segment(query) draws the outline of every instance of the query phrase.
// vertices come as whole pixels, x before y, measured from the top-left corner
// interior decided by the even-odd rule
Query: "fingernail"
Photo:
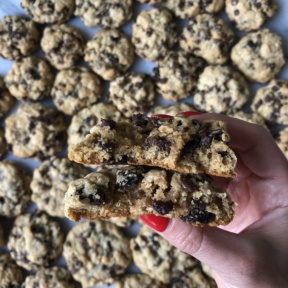
[[[201,112],[195,111],[186,111],[176,114],[176,117],[188,117],[190,116],[202,114]]]
[[[165,217],[158,216],[151,214],[147,215],[144,215],[140,216],[141,220],[147,225],[153,229],[159,232],[164,232],[167,227],[170,220],[169,218],[165,218]]]
[[[174,117],[169,115],[163,114],[153,114],[149,117],[153,117],[166,118],[174,118]]]

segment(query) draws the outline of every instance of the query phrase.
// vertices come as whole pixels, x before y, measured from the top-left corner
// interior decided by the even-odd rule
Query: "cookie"
[[[104,29],[96,33],[92,40],[87,42],[87,46],[85,50],[84,56],[85,60],[96,74],[100,76],[105,80],[111,80],[127,71],[134,61],[135,56],[134,53],[134,48],[125,34],[118,30],[114,29],[108,30]]]
[[[0,56],[7,59],[12,60],[18,60],[31,54],[38,48],[40,40],[40,35],[38,30],[36,26],[33,21],[27,19],[21,16],[6,16],[0,20]]]
[[[37,211],[32,214],[25,214],[21,215],[16,218],[8,240],[8,249],[10,250],[12,258],[15,260],[18,265],[28,270],[37,270],[43,267],[50,267],[53,263],[61,254],[64,240],[64,235],[57,221],[48,215],[43,211]]]
[[[216,65],[216,66],[207,66],[200,76],[198,81],[197,86],[196,92],[194,98],[194,105],[197,110],[205,112],[223,113],[227,113],[233,109],[240,109],[248,100],[250,95],[249,88],[244,78],[241,74],[227,66]]]
[[[112,284],[125,270],[131,262],[131,252],[129,246],[129,240],[118,227],[108,222],[82,222],[72,228],[68,234],[64,246],[64,254],[68,267],[74,278],[78,281],[85,287],[108,285]]]
[[[4,135],[4,129],[0,128],[0,159],[6,151],[6,145],[7,145]]]
[[[137,287],[146,288],[165,288],[165,285],[161,282],[151,278],[150,276],[143,274],[129,274],[125,275],[119,280],[115,283],[115,288],[133,288]]]
[[[231,55],[231,59],[234,65],[251,81],[263,83],[267,82],[275,77],[279,73],[285,62],[282,45],[282,40],[280,36],[273,32],[267,29],[263,29],[255,32],[250,33],[241,38],[239,42],[232,48]]]
[[[223,64],[227,62],[229,58],[230,50],[234,42],[234,33],[224,21],[218,16],[204,13],[197,15],[189,20],[187,28],[185,27],[180,38],[180,47],[185,51],[190,52],[204,59],[210,64]]]
[[[275,0],[226,0],[226,12],[230,21],[237,27],[237,29],[249,32],[250,31],[257,30],[270,18],[276,14],[278,7]]]
[[[147,214],[152,214],[164,216],[168,218],[177,218],[194,225],[201,226],[206,225],[213,226],[226,225],[234,218],[233,204],[228,194],[221,188],[214,183],[211,178],[203,174],[182,174],[158,168],[144,168],[140,166],[129,166],[124,168],[104,169],[99,172],[94,172],[81,179],[71,182],[65,196],[65,215],[74,221],[78,221],[82,218],[93,220],[100,218],[139,216]]]
[[[262,126],[267,129],[268,129],[265,123],[265,119],[260,115],[259,114],[254,112],[255,113],[250,113],[250,114],[243,111],[233,111],[227,115],[244,121],[254,124],[256,124]]]
[[[252,103],[251,107],[253,111],[259,114],[269,123],[273,124],[288,125],[288,80],[280,79],[273,79],[268,85],[258,89]]]
[[[0,163],[0,177],[1,181],[0,192],[0,215],[7,217],[14,217],[19,215],[27,209],[30,203],[31,195],[31,191],[29,186],[31,181],[31,177],[24,170],[19,167],[13,162],[4,161]]]
[[[42,105],[38,103],[19,106],[18,110],[13,114],[6,118],[5,125],[6,123],[5,136],[9,150],[16,156],[22,158],[34,158],[42,160],[59,152],[64,148],[66,137],[66,132],[67,126],[63,115],[58,111],[54,109],[46,108]]]
[[[277,137],[276,142],[279,147],[284,154],[287,159],[288,159],[288,127],[287,127],[280,131],[278,138]]]
[[[62,267],[55,267],[57,266],[49,268],[39,270],[36,274],[27,276],[25,280],[26,281],[22,284],[23,288],[33,288],[37,287],[42,288],[53,288],[57,287],[62,288],[79,288],[80,286],[73,278],[71,274],[66,268]]]
[[[73,116],[71,123],[68,130],[68,146],[74,145],[81,141],[85,139],[85,137],[89,132],[92,127],[99,123],[101,123],[101,119],[110,119],[116,121],[124,120],[120,113],[114,105],[107,104],[103,103],[99,103],[92,106],[83,109]]]
[[[119,227],[129,227],[133,225],[137,220],[137,217],[112,217],[108,219],[108,221],[118,226]]]
[[[140,269],[144,273],[148,275],[152,278],[167,284],[174,278],[181,274],[185,274],[192,270],[200,263],[194,258],[192,256],[180,251],[151,229],[144,225],[140,230],[136,238],[132,238],[130,241],[130,245],[132,252],[134,262]]]
[[[109,92],[108,97],[108,101],[114,105],[121,112],[124,117],[131,117],[135,113],[146,113],[153,105],[155,98],[155,87],[153,82],[149,75],[143,74],[139,74],[134,72],[130,72],[118,77],[110,82]]]
[[[70,159],[83,164],[109,164],[107,165],[124,164],[156,166],[182,173],[190,173],[194,174],[205,173],[225,177],[235,176],[236,157],[233,151],[228,147],[229,139],[225,123],[217,120],[207,120],[200,123],[199,121],[182,117],[168,118],[159,118],[157,117],[149,118],[141,114],[133,115],[131,122],[116,122],[112,120],[102,120],[102,124],[94,126],[83,141],[70,148],[69,155]]]
[[[22,0],[21,5],[22,7],[34,21],[43,24],[59,24],[64,22],[68,20],[72,17],[75,7],[75,0],[32,0],[34,1],[28,0]]]
[[[83,177],[89,173],[88,169],[80,165],[73,162],[66,158],[61,158],[53,157],[41,163],[39,167],[34,170],[31,185],[32,195],[32,199],[37,205],[40,210],[44,210],[50,215],[56,217],[64,217],[64,197],[66,190],[67,192],[69,182],[77,179]]]
[[[82,0],[76,0],[76,6],[75,15],[80,17],[84,21],[85,25],[92,27],[98,26],[102,26],[110,28],[116,28],[128,22],[132,18],[133,10],[132,12],[133,4],[133,0],[102,0],[98,1]]]
[[[198,14],[206,12],[209,13],[216,13],[220,11],[223,7],[225,2],[225,0],[208,0],[210,1],[202,0],[198,0],[194,1],[188,0],[165,0],[167,1],[163,1],[163,5],[173,12],[177,17],[184,19],[190,18]]]
[[[102,87],[99,78],[94,73],[90,72],[87,68],[83,67],[76,67],[67,70],[63,70],[58,73],[55,79],[51,93],[52,98],[54,103],[59,110],[66,114],[70,115],[74,115],[80,111],[80,110],[93,104],[99,100],[101,96],[102,91]]]
[[[0,118],[2,117],[11,109],[15,102],[15,100],[12,96],[7,88],[6,87],[3,78],[0,77]]]
[[[185,103],[177,103],[174,105],[168,105],[170,104],[162,105],[157,105],[152,107],[148,114],[150,116],[154,114],[163,114],[172,116],[176,116],[178,114],[182,112],[189,111],[193,111],[194,109],[193,107]]]
[[[22,282],[24,281],[24,277],[22,272],[15,262],[8,253],[5,253],[0,255],[0,287],[2,288],[21,287]]]
[[[204,61],[200,58],[196,57],[191,54],[184,51],[171,51],[165,56],[163,60],[157,63],[157,67],[153,68],[154,78],[158,91],[164,98],[168,100],[176,101],[182,100],[190,96],[197,83],[199,75],[204,69]]]
[[[43,100],[49,96],[54,80],[54,76],[52,71],[49,65],[46,61],[42,59],[37,57],[32,56],[21,59],[15,62],[5,78],[5,83],[10,93],[16,98],[20,101],[39,101]]]
[[[76,65],[80,58],[83,54],[84,48],[84,39],[82,33],[79,29],[69,26],[65,24],[55,25],[48,27],[44,28],[43,36],[41,40],[41,47],[45,53],[45,55],[52,66],[59,70],[66,69],[70,68]]]
[[[167,9],[163,8],[155,8],[151,10],[145,10],[140,13],[137,17],[136,21],[133,25],[132,30],[132,42],[135,47],[135,51],[137,55],[147,60],[152,61],[163,59],[166,55],[169,50],[171,50],[178,40],[177,37],[176,24],[171,13]]]

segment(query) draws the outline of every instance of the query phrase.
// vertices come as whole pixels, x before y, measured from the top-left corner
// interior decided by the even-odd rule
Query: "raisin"
[[[116,144],[111,140],[112,141],[108,141],[105,143],[99,141],[98,146],[99,144],[99,147],[103,149],[105,151],[109,153],[113,153],[116,147]]]
[[[190,193],[197,191],[199,188],[199,186],[194,183],[193,178],[191,175],[187,174],[182,174],[180,177],[180,182],[182,187],[189,192],[192,192]]]
[[[114,120],[110,119],[105,119],[101,118],[102,126],[105,127],[109,127],[110,129],[111,130],[115,128],[116,124],[116,122]]]
[[[146,115],[140,114],[133,114],[131,120],[132,120],[132,124],[141,128],[142,128],[146,127],[148,123],[149,123],[148,118]]]
[[[127,170],[123,170],[117,174],[117,180],[116,185],[120,188],[124,189],[125,190],[129,190],[134,188],[142,181],[143,177],[143,175],[142,174]]]
[[[161,215],[164,215],[169,213],[173,208],[173,202],[171,200],[167,201],[159,201],[153,200],[152,203],[152,205],[155,211]]]
[[[160,151],[164,151],[168,153],[170,153],[171,147],[170,149],[171,143],[164,137],[162,137],[158,135],[157,136],[153,136],[149,137],[145,140],[145,146],[149,148],[153,147],[151,146],[156,146],[158,147]]]
[[[198,208],[193,208],[189,213],[188,215],[181,215],[180,218],[183,221],[189,223],[199,222],[203,224],[208,224],[213,221],[214,221],[216,216],[214,214]]]
[[[106,204],[106,197],[104,189],[99,188],[95,188],[97,189],[94,189],[94,194],[86,194],[80,193],[79,200],[84,202],[89,202],[89,204],[98,206]]]

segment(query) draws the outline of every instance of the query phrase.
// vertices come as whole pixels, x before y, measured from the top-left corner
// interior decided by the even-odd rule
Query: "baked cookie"
[[[74,278],[78,281],[85,287],[108,285],[112,284],[127,268],[131,261],[131,252],[129,246],[129,240],[117,226],[108,222],[94,221],[96,222],[82,222],[72,228],[68,234],[64,246],[64,254],[68,267]]]
[[[79,288],[80,284],[76,282],[73,278],[71,274],[66,268],[62,267],[55,267],[57,266],[49,268],[39,270],[36,274],[32,275],[29,275],[25,280],[22,286],[24,288],[33,288],[37,287],[42,288],[53,288],[57,287],[62,288]]]
[[[0,20],[0,56],[7,59],[12,60],[18,60],[31,54],[38,48],[40,40],[40,35],[38,30],[34,22],[21,16],[6,16]]]
[[[75,66],[78,61],[83,54],[84,48],[84,39],[82,33],[79,29],[69,26],[65,24],[55,25],[45,28],[41,42],[41,47],[45,53],[45,55],[52,66],[53,66],[59,70],[71,68],[71,67]]]
[[[155,87],[153,82],[149,75],[143,74],[139,74],[134,72],[130,72],[118,77],[110,82],[109,92],[108,97],[108,101],[114,105],[125,117],[131,117],[135,113],[146,113],[153,105],[155,98]]]
[[[148,275],[152,278],[167,284],[174,278],[181,274],[185,274],[194,269],[199,264],[198,260],[174,247],[165,239],[151,229],[144,225],[140,230],[136,238],[132,238],[130,241],[130,245],[134,262],[140,269],[144,273]]]
[[[227,115],[244,121],[254,124],[256,124],[262,126],[267,129],[268,129],[265,123],[265,119],[260,115],[257,113],[250,113],[250,114],[243,111],[233,111]]]
[[[74,221],[78,221],[82,218],[93,220],[100,218],[138,216],[149,214],[161,215],[170,218],[177,218],[194,225],[199,226],[207,225],[212,226],[226,225],[234,218],[233,203],[227,193],[221,188],[213,182],[211,178],[203,174],[182,174],[158,168],[144,168],[140,166],[129,166],[124,168],[104,169],[99,172],[94,172],[81,179],[71,182],[65,196],[65,215]]]
[[[7,145],[4,135],[5,135],[4,130],[5,129],[0,128],[0,159],[6,151],[6,147]]]
[[[175,116],[180,113],[186,111],[194,111],[194,108],[191,106],[185,103],[177,103],[173,105],[157,105],[151,108],[151,109],[148,114],[150,116],[154,114],[163,114],[173,116]]]
[[[250,95],[249,88],[243,76],[238,72],[226,66],[215,65],[217,66],[207,66],[200,76],[198,81],[197,86],[196,92],[194,98],[194,105],[197,110],[205,112],[223,113],[227,113],[233,109],[240,109],[248,100]]]
[[[226,12],[230,21],[240,30],[247,31],[247,32],[259,29],[263,24],[265,22],[270,18],[276,14],[278,6],[275,0],[226,0]]]
[[[115,283],[115,288],[133,288],[137,287],[146,288],[165,288],[166,286],[161,282],[150,277],[150,276],[143,274],[126,274],[119,280]]]
[[[286,157],[288,160],[288,127],[287,127],[283,129],[280,133],[277,139],[276,138],[276,142],[279,147]]]
[[[32,214],[25,214],[21,215],[16,218],[8,240],[8,249],[10,250],[12,258],[15,260],[18,265],[28,270],[37,270],[43,267],[50,267],[56,259],[61,255],[64,239],[64,235],[57,221],[48,215],[43,211],[37,211]]]
[[[187,28],[185,27],[180,38],[180,45],[182,49],[204,59],[210,64],[223,64],[227,62],[229,58],[230,50],[234,42],[234,33],[224,21],[218,16],[204,13],[197,15],[189,20]]]
[[[105,80],[111,81],[111,80],[127,71],[134,61],[135,56],[134,53],[134,48],[125,34],[120,31],[115,29],[107,30],[104,29],[96,33],[92,40],[87,42],[87,46],[85,50],[85,60],[96,74],[100,76]]]
[[[54,81],[54,76],[52,71],[48,63],[44,60],[37,57],[32,56],[21,59],[15,62],[5,78],[5,83],[10,93],[16,98],[20,101],[40,101],[50,96],[50,92]]]
[[[268,122],[273,124],[288,125],[288,80],[280,79],[273,79],[268,85],[258,89],[252,103],[251,107],[253,111],[259,114]]]
[[[75,7],[75,0],[32,0],[34,1],[28,0],[22,0],[21,5],[23,9],[27,12],[30,17],[32,17],[33,21],[44,24],[48,23],[49,24],[56,24],[62,23],[68,20],[72,17]]]
[[[251,81],[259,82],[264,83],[272,79],[279,73],[285,62],[282,45],[282,40],[280,36],[275,33],[270,31],[267,29],[263,29],[246,35],[232,48],[231,55],[231,59],[234,65]]]
[[[76,67],[68,70],[63,70],[58,73],[55,79],[51,94],[54,103],[59,110],[66,114],[70,115],[74,115],[82,109],[91,105],[99,100],[102,92],[102,88],[99,77],[84,67]]]
[[[140,13],[137,17],[136,21],[133,25],[132,42],[135,47],[135,51],[137,55],[147,60],[152,61],[163,59],[169,50],[171,50],[178,40],[177,37],[176,24],[171,13],[167,9],[163,8],[155,8],[151,10],[145,10]]]
[[[71,123],[68,129],[68,146],[75,144],[85,139],[85,137],[89,132],[92,127],[99,123],[101,123],[101,119],[110,119],[116,121],[124,120],[120,113],[114,105],[99,103],[92,106],[83,109],[73,116]]]
[[[21,285],[24,280],[24,278],[21,269],[17,266],[15,262],[8,253],[5,253],[0,255],[0,287],[2,288],[21,287]]]
[[[38,103],[19,106],[18,110],[13,114],[6,118],[5,137],[10,151],[16,156],[22,158],[35,158],[41,160],[54,155],[63,149],[65,144],[67,126],[63,115],[58,111],[54,109],[46,108],[42,105]]]
[[[170,118],[161,118],[155,117],[149,118],[141,114],[133,115],[131,122],[116,122],[112,120],[102,120],[102,124],[94,126],[84,140],[70,148],[69,155],[70,159],[83,164],[106,164],[110,165],[123,164],[157,166],[182,173],[188,173],[195,174],[204,173],[218,176],[227,177],[235,176],[236,157],[233,151],[229,148],[228,144],[230,138],[226,130],[226,124],[217,120],[207,120],[202,122],[192,119],[180,117]]]
[[[133,0],[101,0],[97,1],[83,0],[76,0],[76,6],[75,15],[80,17],[84,21],[85,25],[92,27],[97,26],[102,26],[111,28],[115,28],[119,27],[127,22],[132,18],[133,10]]]
[[[0,77],[0,118],[2,117],[11,109],[15,102],[15,100],[12,96],[9,91],[6,87],[4,81],[2,77]]]
[[[20,215],[29,206],[31,197],[31,191],[29,186],[31,181],[31,177],[24,170],[19,167],[13,162],[4,161],[0,163],[0,177],[1,181],[0,192],[0,215],[7,217],[14,217]]]
[[[220,11],[223,7],[225,2],[225,0],[192,0],[194,1],[188,0],[165,0],[167,1],[163,1],[163,5],[173,12],[176,16],[183,19],[190,18],[198,14],[206,12],[209,13],[216,13]]]
[[[158,62],[156,67],[153,69],[154,77],[155,82],[159,92],[165,99],[174,101],[178,101],[186,98],[190,96],[197,83],[199,75],[204,69],[204,61],[200,58],[196,57],[191,54],[184,51],[172,51],[167,53],[163,60]]]

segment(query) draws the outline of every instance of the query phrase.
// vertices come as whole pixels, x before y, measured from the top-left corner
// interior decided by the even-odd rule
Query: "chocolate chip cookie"
[[[0,20],[0,56],[7,59],[12,60],[18,60],[33,53],[37,49],[39,45],[40,39],[40,35],[38,30],[34,22],[21,16],[6,16]]]
[[[87,46],[85,50],[85,60],[96,74],[100,76],[105,80],[111,80],[127,71],[134,61],[134,48],[125,34],[120,31],[115,29],[107,30],[104,29],[96,33],[92,40],[87,42]]]
[[[182,117],[168,118],[161,118],[155,117],[149,118],[141,114],[137,114],[132,117],[132,122],[116,122],[112,120],[102,120],[101,124],[95,126],[90,130],[90,134],[86,136],[85,140],[77,144],[70,149],[69,154],[70,159],[83,164],[105,165],[126,164],[157,166],[182,173],[190,173],[195,174],[204,173],[226,177],[235,176],[236,157],[233,151],[229,148],[228,144],[230,138],[227,132],[225,123],[217,120],[207,120],[200,123],[199,121]]]
[[[249,88],[244,78],[241,74],[227,66],[216,65],[216,66],[207,66],[200,76],[198,81],[197,86],[196,92],[194,98],[194,105],[197,110],[205,112],[223,113],[227,113],[233,109],[240,109],[248,100],[250,95]]]
[[[84,67],[76,67],[67,70],[63,70],[58,73],[55,79],[51,94],[54,103],[59,110],[66,114],[70,115],[74,115],[82,109],[89,106],[93,104],[100,99],[102,91],[102,87],[99,77]]]
[[[132,17],[133,11],[132,12],[133,4],[133,0],[102,0],[98,1],[82,0],[76,0],[76,6],[75,15],[80,16],[86,25],[91,27],[98,26],[102,26],[111,28],[115,28],[119,27],[129,21]]]
[[[54,109],[46,108],[42,105],[38,103],[19,106],[18,110],[13,114],[6,118],[5,137],[10,151],[16,156],[22,158],[35,158],[41,160],[54,155],[63,149],[65,144],[67,126],[63,115],[58,111]]]
[[[131,262],[131,252],[129,246],[129,240],[117,226],[108,222],[94,221],[96,222],[82,222],[72,228],[68,234],[64,246],[64,256],[66,259],[68,267],[74,278],[78,281],[85,287],[108,285],[112,284],[125,270]]]
[[[288,80],[280,79],[273,79],[268,85],[258,89],[252,103],[251,107],[253,111],[259,114],[268,122],[273,124],[288,125]]]
[[[31,177],[24,170],[19,167],[13,162],[4,161],[0,163],[0,180],[1,184],[0,189],[0,215],[7,217],[14,217],[20,215],[29,206],[31,197],[31,191],[29,186],[31,181]]]
[[[39,101],[43,100],[49,96],[54,80],[54,76],[52,71],[49,65],[46,61],[42,59],[37,57],[32,56],[21,59],[15,62],[5,78],[5,82],[8,89],[11,94],[20,101]]]
[[[135,113],[146,113],[153,105],[155,97],[155,89],[154,84],[152,80],[149,75],[143,74],[139,74],[134,72],[130,72],[118,77],[110,82],[109,92],[108,97],[108,101],[114,105],[121,112],[124,117],[131,117]]]
[[[279,147],[286,157],[288,160],[288,127],[287,127],[280,131],[278,138],[277,136],[276,142]]]
[[[157,67],[153,68],[154,75],[154,79],[156,83],[159,92],[164,98],[168,100],[176,101],[182,100],[190,96],[197,83],[199,75],[204,69],[204,61],[200,58],[196,57],[191,54],[184,51],[171,51],[165,56],[163,60],[157,63]]]
[[[4,135],[4,129],[0,128],[0,159],[6,151],[6,147],[7,145]]]
[[[32,0],[34,1],[28,0],[22,0],[21,5],[33,20],[34,21],[43,24],[56,24],[62,23],[68,20],[72,17],[75,7],[75,0]]]
[[[15,102],[15,100],[12,96],[9,91],[6,87],[4,81],[2,77],[0,77],[0,118],[2,117],[11,109]]]
[[[79,29],[69,26],[65,24],[55,25],[45,28],[41,42],[41,47],[45,53],[46,56],[51,65],[58,69],[58,70],[71,68],[71,67],[75,66],[78,61],[83,54],[84,48],[84,39],[82,33]]]
[[[231,52],[231,59],[234,65],[251,81],[259,82],[264,83],[271,80],[279,73],[285,62],[282,45],[282,40],[280,36],[273,32],[267,29],[263,29],[246,35],[234,46]]]
[[[146,288],[165,288],[165,285],[161,282],[150,277],[150,276],[143,274],[129,274],[125,275],[119,280],[115,283],[115,288],[133,288],[137,287]]]
[[[177,41],[177,37],[176,24],[171,13],[167,9],[163,8],[155,8],[151,10],[145,10],[140,13],[137,17],[136,21],[133,25],[132,42],[135,47],[135,51],[137,55],[147,60],[152,61],[163,59],[167,52],[173,48]]]
[[[218,16],[205,13],[197,15],[189,20],[187,28],[185,27],[180,38],[180,45],[182,49],[204,59],[210,64],[223,64],[227,62],[229,58],[230,50],[234,42],[234,33],[224,21]]]
[[[43,211],[38,211],[31,214],[25,214],[21,215],[16,218],[8,240],[8,249],[10,250],[12,258],[15,260],[18,265],[28,270],[37,270],[43,267],[50,267],[53,263],[61,254],[64,240],[64,235],[57,221],[48,215]]]
[[[276,14],[278,6],[275,0],[226,0],[226,12],[230,21],[240,30],[249,32],[250,31],[257,30],[270,18]]]
[[[148,114],[150,116],[154,114],[163,114],[173,116],[175,116],[180,113],[186,111],[193,111],[194,109],[193,107],[185,103],[176,103],[173,105],[168,105],[170,104],[163,105],[159,105],[153,106],[150,110]]]

